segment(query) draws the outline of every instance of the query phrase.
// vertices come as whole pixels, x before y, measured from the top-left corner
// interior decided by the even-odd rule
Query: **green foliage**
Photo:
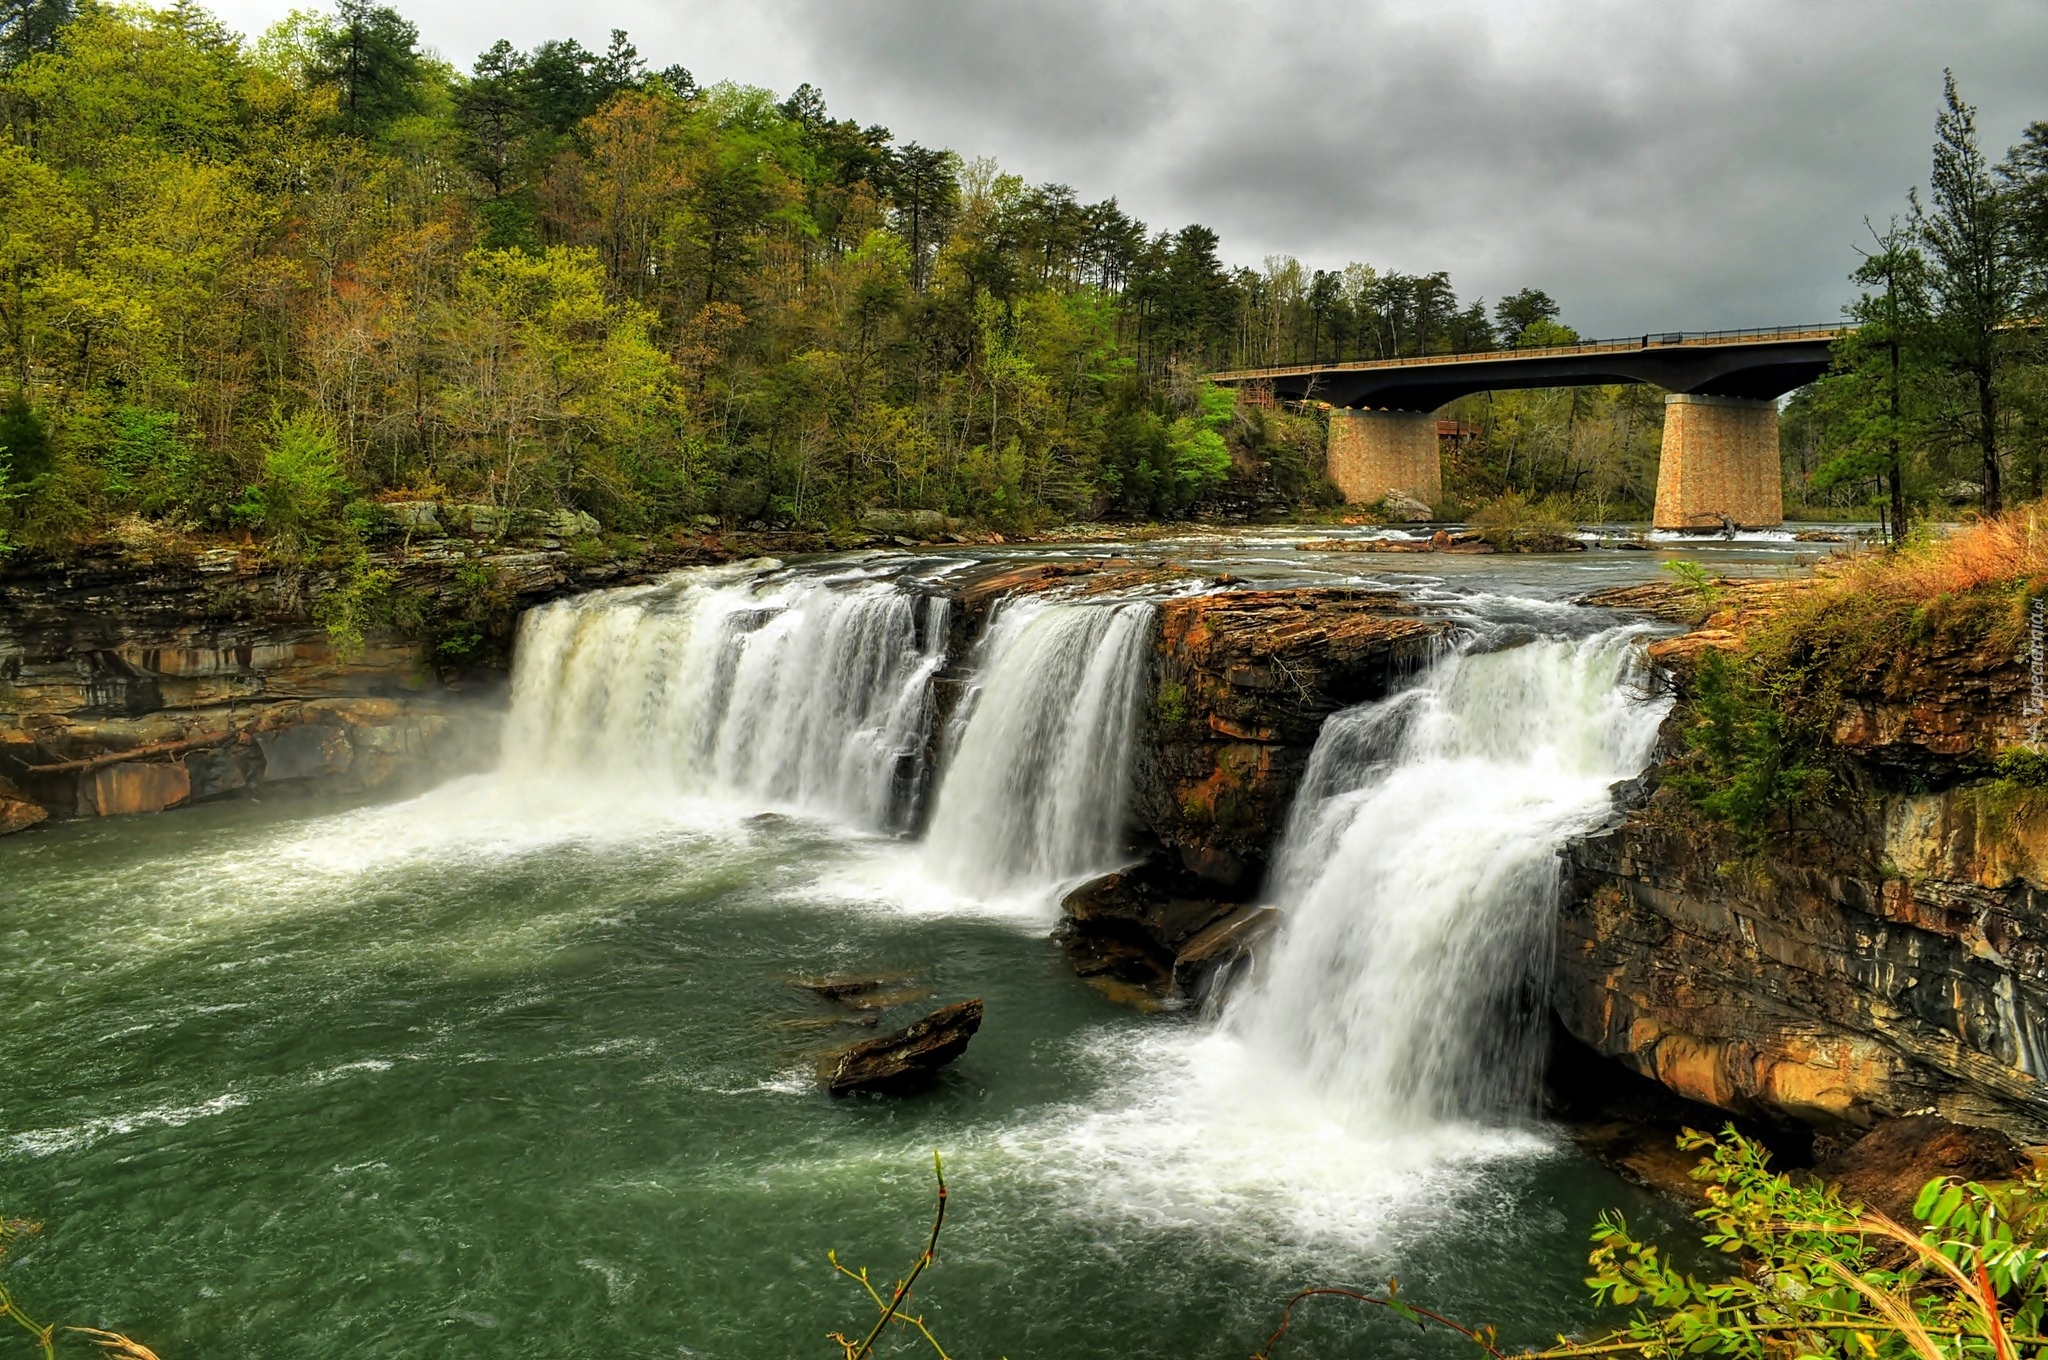
[[[312,411],[274,418],[268,443],[261,453],[261,475],[231,512],[236,522],[263,529],[280,557],[302,559],[310,549],[350,534],[353,526],[346,516],[357,492],[340,465],[336,436],[323,418]]]
[[[1926,1227],[1918,1234],[1846,1204],[1818,1182],[1796,1183],[1769,1170],[1765,1152],[1730,1129],[1719,1139],[1688,1133],[1680,1146],[1711,1153],[1696,1175],[1707,1183],[1708,1206],[1699,1212],[1705,1244],[1740,1263],[1728,1276],[1703,1280],[1677,1267],[1657,1246],[1634,1237],[1618,1214],[1606,1214],[1595,1231],[1589,1285],[1601,1302],[1640,1309],[1619,1336],[1581,1344],[1562,1342],[1548,1355],[1582,1355],[1614,1350],[1652,1355],[1720,1355],[1772,1360],[1782,1356],[2004,1360],[2016,1346],[2038,1354],[2044,1305],[2048,1305],[2048,1201],[2037,1179],[1999,1187],[1930,1181],[1914,1207]]]
[[[190,446],[180,437],[177,413],[127,405],[115,408],[108,421],[101,461],[106,493],[114,503],[156,518],[190,507],[198,490],[199,461]]]
[[[51,469],[51,446],[47,427],[38,413],[31,407],[23,393],[17,389],[0,408],[0,456],[6,459],[8,478],[18,486],[28,486]]]
[[[1740,662],[1719,648],[1702,650],[1693,677],[1684,736],[1689,758],[1668,779],[1706,816],[1730,825],[1754,841],[1766,837],[1775,819],[1826,791],[1831,779],[1824,755],[1824,735],[1797,713],[1774,673]]]
[[[350,544],[331,583],[321,591],[313,606],[313,617],[324,627],[340,658],[353,661],[363,653],[367,633],[372,629],[416,627],[419,621],[416,604],[398,587],[398,575],[390,569],[372,566],[365,548],[358,542]]]
[[[1487,542],[1500,549],[1510,549],[1519,545],[1570,537],[1577,529],[1566,507],[1551,499],[1536,501],[1520,491],[1510,491],[1471,515],[1470,522]]]
[[[453,598],[431,622],[430,638],[434,657],[444,662],[462,666],[485,660],[492,639],[507,633],[515,612],[515,600],[495,568],[487,562],[471,560],[457,567]]]
[[[1703,613],[1710,613],[1725,595],[1720,582],[1700,564],[1688,559],[1673,558],[1665,561],[1662,568],[1695,593]]]
[[[1229,390],[1205,383],[1198,392],[1196,410],[1175,419],[1167,430],[1167,444],[1171,451],[1176,498],[1182,506],[1190,504],[1207,491],[1222,483],[1230,471],[1231,458],[1220,431],[1230,422],[1236,396]]]
[[[1187,691],[1184,686],[1174,680],[1162,680],[1158,685],[1155,700],[1155,709],[1162,722],[1171,725],[1177,725],[1186,721],[1189,712]]]
[[[2025,789],[2048,789],[2048,753],[2026,747],[2015,747],[1999,752],[1995,759],[1994,766],[1998,778]]]

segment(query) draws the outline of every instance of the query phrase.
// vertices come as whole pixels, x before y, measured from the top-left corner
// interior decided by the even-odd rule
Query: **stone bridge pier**
[[[1442,478],[1435,413],[1334,407],[1329,412],[1327,474],[1349,503],[1371,504],[1380,500],[1390,491],[1400,492],[1433,507],[1442,499]]]
[[[1731,523],[1742,528],[1772,527],[1783,521],[1778,412],[1776,400],[1673,393],[1665,397],[1665,414],[1653,524],[1658,529],[1698,529]]]

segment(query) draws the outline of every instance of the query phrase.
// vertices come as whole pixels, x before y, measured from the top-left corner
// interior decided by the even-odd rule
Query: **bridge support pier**
[[[1383,499],[1390,490],[1401,492],[1434,507],[1443,497],[1435,413],[1382,410],[1362,410],[1337,407],[1329,410],[1328,475],[1349,503],[1371,504]]]
[[[1718,527],[1730,521],[1742,528],[1778,526],[1783,518],[1778,414],[1776,401],[1674,393],[1667,396],[1653,524],[1658,529],[1698,529]]]

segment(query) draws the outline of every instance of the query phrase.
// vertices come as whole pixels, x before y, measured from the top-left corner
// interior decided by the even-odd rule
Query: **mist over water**
[[[689,574],[659,586],[574,597],[530,611],[519,638],[503,773],[533,779],[578,777],[648,793],[735,793],[768,805],[786,805],[880,831],[907,825],[922,778],[932,676],[944,660],[946,600],[912,594],[891,580],[808,579],[783,572],[741,568]]]
[[[1285,914],[1283,932],[1226,1014],[1225,1028],[1266,1060],[1291,1067],[1344,1124],[1364,1132],[1409,1130],[1445,1121],[1513,1119],[1533,1114],[1540,1075],[1562,846],[1608,814],[1611,784],[1635,775],[1647,761],[1667,703],[1645,702],[1638,630],[1619,629],[1585,640],[1545,638],[1501,651],[1454,654],[1387,702],[1330,719],[1314,751],[1269,893]]]

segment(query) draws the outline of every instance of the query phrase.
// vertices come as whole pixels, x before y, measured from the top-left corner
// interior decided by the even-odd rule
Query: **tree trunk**
[[[1979,438],[1983,459],[1983,504],[1987,513],[1997,514],[2002,508],[2002,481],[1997,446],[1996,417],[1996,395],[1991,372],[1988,365],[1977,373],[1979,419],[1980,427]]]

